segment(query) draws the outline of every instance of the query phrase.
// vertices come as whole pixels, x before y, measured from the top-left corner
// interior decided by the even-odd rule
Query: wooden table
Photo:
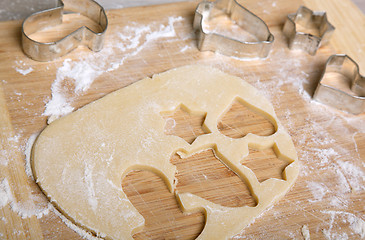
[[[244,79],[257,88],[272,102],[279,119],[292,137],[302,165],[301,172],[296,184],[288,194],[241,233],[243,239],[301,239],[308,231],[313,239],[334,239],[347,236],[350,240],[364,237],[365,201],[365,165],[365,114],[353,116],[312,101],[310,97],[318,81],[328,56],[335,53],[346,53],[359,63],[363,75],[365,70],[364,14],[348,0],[304,1],[277,0],[273,1],[263,0],[258,2],[251,0],[245,2],[245,6],[257,14],[268,24],[276,39],[270,57],[265,60],[241,61],[209,52],[199,52],[196,48],[196,41],[191,25],[196,2],[191,2],[108,11],[110,24],[105,47],[101,53],[93,53],[81,47],[57,61],[43,63],[30,60],[22,53],[20,43],[20,21],[0,23],[0,138],[1,142],[0,161],[0,239],[80,239],[79,229],[71,224],[64,216],[58,215],[47,206],[48,202],[38,188],[36,184],[26,173],[30,168],[26,165],[25,154],[30,148],[27,143],[46,126],[45,108],[57,87],[71,106],[76,109],[115,90],[126,86],[145,77],[176,67],[191,64],[201,64],[213,66]],[[314,58],[301,51],[287,50],[286,40],[280,30],[287,14],[295,12],[302,3],[314,10],[327,10],[330,22],[337,28],[329,46],[322,47]],[[144,178],[173,211],[161,210],[162,206],[156,206],[156,212],[149,211],[151,204],[143,214],[148,224],[143,232],[139,233],[134,237],[159,236],[164,232],[178,231],[169,220],[162,220],[161,216],[168,214],[181,214],[175,200],[159,178],[147,172],[135,172],[123,180],[123,190],[127,192],[128,185]],[[60,80],[60,69],[69,63],[88,69],[95,74],[95,79],[86,91],[75,92],[75,83],[73,79]],[[149,27],[149,31],[157,33],[161,25],[169,32],[169,18],[175,20],[173,26],[176,36],[160,37],[148,42],[142,37],[134,49],[123,36],[135,36],[125,31],[125,25],[136,28]],[[203,214],[198,214],[178,221],[185,224],[181,231],[186,236],[196,236],[204,225]],[[217,198],[221,189],[213,194],[221,204],[244,205],[255,205],[250,197],[234,201],[236,194],[222,199]],[[209,171],[223,171],[223,178],[231,178],[235,182],[234,173],[218,164]],[[225,123],[233,125],[239,123],[233,114],[224,119]],[[234,105],[232,113],[242,113],[242,109]],[[114,62],[115,71],[106,71]],[[213,158],[208,152],[203,158]],[[47,37],[52,37],[55,33],[51,31]],[[73,27],[71,21],[65,28]],[[159,219],[163,224],[154,224]],[[129,45],[129,50],[122,49]],[[55,82],[61,83],[56,87]]]

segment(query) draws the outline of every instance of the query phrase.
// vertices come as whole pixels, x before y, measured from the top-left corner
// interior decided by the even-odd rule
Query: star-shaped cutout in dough
[[[185,106],[181,104],[172,112],[161,112],[162,117],[166,120],[164,130],[167,135],[174,135],[182,138],[191,145],[197,137],[201,135],[209,133],[209,130],[205,128],[203,124],[205,120],[206,114],[205,112],[194,112]]]
[[[283,173],[284,169],[293,161],[278,153],[276,145],[274,147],[262,150],[258,150],[251,148],[249,150],[249,155],[243,160],[242,164],[247,167],[251,169],[255,174],[257,178],[260,183],[266,180],[271,178],[275,178],[285,180],[287,179]]]

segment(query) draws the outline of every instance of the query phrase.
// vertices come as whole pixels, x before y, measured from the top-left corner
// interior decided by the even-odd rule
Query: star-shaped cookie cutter
[[[266,58],[270,51],[271,46],[274,40],[274,38],[265,22],[257,16],[241,5],[235,0],[217,0],[214,2],[201,2],[196,8],[193,26],[198,32],[197,37],[197,43],[199,51],[215,51],[225,55],[241,58]],[[254,42],[240,41],[220,34],[207,32],[203,26],[205,19],[210,19],[215,17],[214,10],[218,10],[216,9],[223,11],[237,24],[242,28],[251,34],[257,37],[258,41]]]
[[[326,66],[315,92],[313,98],[318,101],[325,104],[339,109],[354,114],[359,114],[365,111],[365,77],[360,74],[360,70],[358,64],[352,59],[349,56],[341,54],[331,55],[327,61]],[[329,83],[336,81],[336,77],[339,73],[342,77],[341,78],[342,85],[345,85],[348,89],[339,88]]]
[[[319,47],[328,43],[335,29],[335,27],[328,21],[326,12],[315,12],[304,6],[300,6],[296,13],[292,14],[289,14],[283,28],[284,35],[288,38],[289,44],[289,49],[299,49],[303,50],[307,52],[311,55],[315,55]],[[315,32],[310,33],[304,32],[313,27]],[[302,26],[305,30],[301,32],[298,28],[297,24]]]
[[[46,10],[34,13],[25,19],[22,25],[22,45],[24,53],[31,58],[38,61],[50,61],[62,56],[71,51],[80,45],[86,45],[93,51],[99,51],[103,48],[104,37],[108,24],[107,16],[103,7],[93,0],[57,0],[57,4],[56,7]],[[36,41],[28,36],[38,31],[61,24],[63,16],[64,10],[79,13],[89,18],[99,24],[101,29],[101,32],[96,32],[85,26],[78,29],[58,41],[45,43]]]

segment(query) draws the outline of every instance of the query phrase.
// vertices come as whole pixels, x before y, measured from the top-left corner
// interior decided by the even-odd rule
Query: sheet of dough
[[[204,210],[206,215],[206,226],[197,239],[226,239],[238,233],[256,217],[287,192],[297,177],[299,166],[295,149],[290,137],[279,122],[270,103],[254,88],[242,79],[205,66],[184,66],[139,81],[89,104],[73,113],[51,123],[39,136],[33,148],[32,157],[32,166],[36,181],[52,202],[69,218],[77,224],[99,235],[114,239],[132,239],[132,235],[143,226],[144,220],[125,195],[121,186],[122,178],[132,169],[149,168],[164,178],[171,191],[174,191],[174,180],[176,167],[169,162],[171,155],[178,150],[183,158],[205,149],[214,148],[224,162],[243,179],[248,182],[258,203],[256,207],[241,207],[233,208],[220,206],[192,194],[177,194],[185,211]],[[230,138],[220,133],[217,128],[218,119],[230,106],[235,99],[263,113],[278,129],[272,136],[262,137],[251,134],[239,139]],[[159,113],[175,110],[181,103],[192,111],[206,112],[205,126],[211,133],[199,136],[191,145],[178,136],[164,134],[165,119]],[[248,154],[248,146],[258,148],[276,147],[278,153],[293,162],[284,171],[286,181],[273,178],[259,183],[251,170],[240,163]]]

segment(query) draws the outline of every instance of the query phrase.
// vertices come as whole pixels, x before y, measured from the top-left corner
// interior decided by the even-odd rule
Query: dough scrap
[[[232,170],[248,183],[258,204],[254,207],[224,207],[189,193],[176,194],[184,211],[190,212],[204,209],[206,216],[206,223],[204,229],[197,239],[227,239],[237,234],[255,218],[287,192],[298,176],[299,166],[295,149],[290,137],[285,131],[276,116],[272,105],[253,87],[238,77],[232,76],[210,67],[198,66],[180,67],[142,80],[108,95],[64,117],[53,122],[39,135],[32,152],[32,168],[36,181],[54,205],[75,223],[101,236],[113,239],[133,239],[132,234],[138,231],[145,221],[128,199],[122,189],[122,179],[130,170],[143,168],[152,170],[164,178],[170,190],[174,191],[175,166],[169,162],[172,154],[178,152],[181,157],[187,157],[206,149],[213,148]],[[275,133],[269,136],[258,136],[250,133],[244,137],[235,139],[225,136],[218,130],[217,125],[219,119],[236,99],[266,116],[277,128]],[[164,132],[165,120],[160,113],[173,110],[182,104],[192,112],[206,112],[204,126],[210,132],[199,136],[190,144],[178,136],[168,135]],[[249,146],[259,150],[274,147],[279,155],[291,160],[291,164],[286,167],[283,174],[285,180],[272,178],[260,183],[252,171],[240,163],[249,153]]]

